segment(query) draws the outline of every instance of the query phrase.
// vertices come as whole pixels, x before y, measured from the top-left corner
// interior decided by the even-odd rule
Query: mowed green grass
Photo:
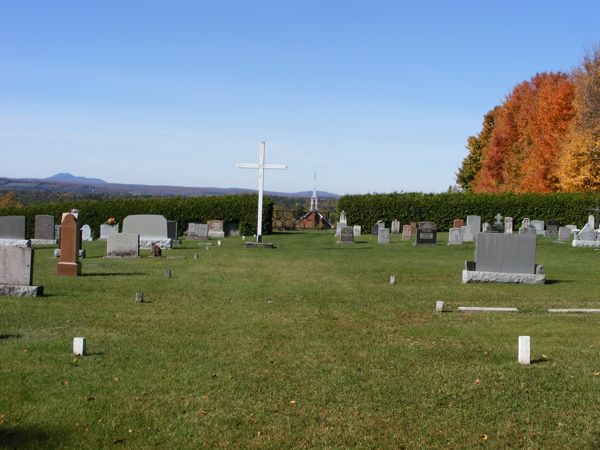
[[[374,236],[363,236],[355,246],[336,245],[333,233],[309,232],[268,235],[277,249],[244,249],[241,238],[228,238],[206,251],[191,240],[157,258],[106,260],[104,242],[84,243],[89,257],[83,259],[81,278],[56,277],[52,249],[36,249],[34,282],[45,286],[45,298],[0,298],[0,445],[10,448],[101,448],[119,446],[134,448],[471,448],[481,446],[523,448],[598,448],[600,444],[600,315],[552,315],[544,311],[549,307],[600,307],[598,270],[600,252],[538,238],[537,263],[544,264],[549,283],[541,286],[493,285],[461,285],[461,271],[465,259],[473,259],[473,244],[447,247],[447,234],[439,233],[440,245],[415,247],[393,235],[391,245],[379,246]],[[456,306],[515,306],[524,312],[517,314],[434,313],[436,299]],[[516,363],[518,335],[531,335],[533,364],[526,367]],[[71,354],[73,336],[86,336],[89,355],[78,359]],[[135,304],[135,291],[144,292],[146,303]],[[389,285],[389,275],[396,275],[397,285]]]

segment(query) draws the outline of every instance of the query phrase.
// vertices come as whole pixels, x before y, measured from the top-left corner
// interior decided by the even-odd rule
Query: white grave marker
[[[86,346],[86,338],[84,337],[75,337],[73,340],[73,353],[78,356],[82,356],[85,354]]]
[[[525,365],[530,365],[530,336],[519,336],[518,341],[518,363]]]
[[[261,142],[259,153],[259,164],[251,163],[238,163],[235,167],[245,169],[258,169],[259,173],[258,205],[257,232],[256,239],[257,237],[257,242],[262,242],[262,217],[263,201],[264,179],[264,169],[287,170],[287,164],[265,164],[265,142]]]

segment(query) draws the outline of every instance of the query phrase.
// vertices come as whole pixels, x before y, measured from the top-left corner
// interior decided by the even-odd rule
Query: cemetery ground
[[[415,247],[394,234],[390,245],[378,245],[376,236],[360,236],[356,245],[337,245],[332,232],[292,232],[264,237],[278,245],[276,249],[245,249],[241,237],[229,237],[205,250],[195,241],[184,241],[181,247],[163,252],[162,258],[150,258],[145,250],[141,259],[105,259],[105,241],[86,242],[81,277],[58,277],[51,249],[36,249],[34,283],[44,285],[44,298],[0,298],[0,448],[92,448],[122,445],[135,448],[280,448],[307,447],[433,448],[498,447],[597,448],[600,444],[600,314],[547,314],[546,308],[598,307],[598,251],[553,243],[552,238],[538,238],[537,262],[544,265],[549,282],[545,285],[460,284],[464,260],[473,259],[473,244],[447,247],[447,233],[438,234],[439,245]],[[454,311],[459,306],[503,306],[520,308],[521,313],[435,313],[435,300],[444,300]],[[517,342],[520,335],[531,335],[533,365],[517,364]],[[88,354],[81,358],[71,354],[74,336],[86,336]],[[145,303],[135,304],[135,291],[143,291]],[[396,275],[397,284],[389,285],[389,275]]]

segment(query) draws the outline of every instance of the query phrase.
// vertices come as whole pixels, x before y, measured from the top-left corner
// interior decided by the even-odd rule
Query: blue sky
[[[580,62],[585,51],[600,42],[600,2],[516,1],[489,2],[311,1],[54,1],[0,0],[0,176],[43,178],[62,171],[124,183],[256,188],[256,172],[235,169],[236,162],[256,162],[260,141],[267,141],[267,162],[289,164],[287,172],[273,171],[266,175],[266,189],[291,192],[312,189],[314,172],[318,172],[318,188],[340,194],[403,191],[440,192],[455,182],[455,173],[466,153],[466,137],[479,131],[484,113],[503,100],[515,84],[542,71],[569,71]]]

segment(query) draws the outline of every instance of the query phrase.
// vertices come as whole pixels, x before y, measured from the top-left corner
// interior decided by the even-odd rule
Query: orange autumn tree
[[[574,84],[569,75],[559,72],[537,74],[530,80],[518,84],[497,109],[495,115],[495,125],[488,143],[482,150],[481,169],[470,186],[473,192],[547,192],[559,190],[558,163],[563,144],[574,116],[573,100],[574,96]]]
[[[560,163],[559,171],[561,189],[565,191],[600,191],[600,47],[596,47],[596,49],[586,55],[580,67],[574,71],[576,117],[572,124]]]

